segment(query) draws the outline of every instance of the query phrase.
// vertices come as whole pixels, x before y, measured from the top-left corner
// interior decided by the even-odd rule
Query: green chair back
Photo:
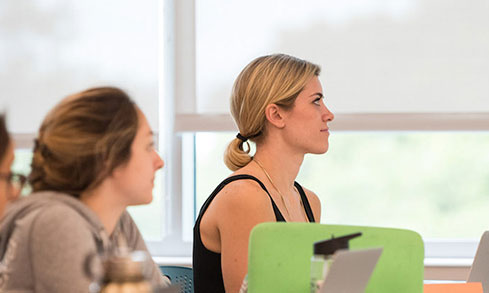
[[[332,234],[336,237],[358,232],[363,232],[361,236],[350,241],[350,249],[357,249],[379,247],[383,247],[383,251],[367,286],[366,292],[412,293],[423,292],[424,264],[424,247],[422,239],[418,233],[409,230],[377,227],[337,225],[329,225],[310,223],[263,223],[256,226],[250,234],[248,269],[248,288],[250,293],[295,292],[293,293],[310,292],[310,260],[313,253],[313,243],[320,240],[331,238]]]

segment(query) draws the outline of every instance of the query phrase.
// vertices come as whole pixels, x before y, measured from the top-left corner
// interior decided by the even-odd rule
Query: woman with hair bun
[[[116,88],[104,87],[91,89],[69,96],[58,104],[45,118],[39,130],[33,153],[32,170],[28,178],[34,193],[12,204],[7,211],[0,227],[0,292],[88,292],[91,281],[84,267],[89,256],[116,253],[119,247],[126,247],[130,250],[147,250],[139,230],[126,210],[128,206],[151,203],[155,172],[165,165],[154,148],[153,134],[145,116],[126,93]],[[162,276],[157,265],[151,262],[149,273],[153,285],[160,287],[168,285],[170,280]]]
[[[321,209],[318,197],[311,191],[294,182],[306,153],[321,154],[328,150],[329,124],[335,116],[328,110],[323,101],[323,91],[318,77],[320,72],[319,66],[298,58],[283,54],[276,54],[257,58],[244,68],[235,81],[231,97],[231,112],[239,130],[236,138],[231,141],[226,151],[224,160],[226,164],[234,173],[223,181],[213,192],[202,206],[194,228],[194,238],[193,261],[195,292],[238,292],[247,271],[248,238],[253,226],[263,222],[283,221],[290,222],[315,222],[320,220]],[[249,155],[250,149],[249,141],[256,143],[256,151],[253,157]]]

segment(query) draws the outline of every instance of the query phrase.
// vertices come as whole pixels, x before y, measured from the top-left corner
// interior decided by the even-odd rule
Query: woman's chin
[[[315,154],[323,154],[327,152],[329,148],[329,144],[325,144],[327,145],[324,145],[310,152],[310,153]]]
[[[146,205],[151,203],[153,199],[153,195],[152,193],[148,193],[150,194],[143,195],[136,200],[134,202],[131,206]]]

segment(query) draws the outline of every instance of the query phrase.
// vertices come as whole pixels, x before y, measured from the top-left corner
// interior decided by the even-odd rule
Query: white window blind
[[[0,112],[6,112],[9,130],[13,133],[18,148],[14,170],[28,174],[31,158],[32,142],[43,118],[52,107],[67,95],[95,86],[117,86],[128,92],[146,115],[154,131],[158,134],[159,122],[159,40],[161,7],[158,0],[141,1],[95,0],[80,1],[68,0],[61,1],[43,0],[1,0],[0,5]],[[163,224],[165,204],[164,195],[165,179],[160,170],[156,177],[153,201],[151,205],[129,208],[146,240],[160,241],[168,231]],[[155,140],[162,144],[162,139],[156,138]]]
[[[129,93],[146,114],[153,128],[158,128],[158,1],[119,1],[115,0],[99,1],[75,1],[27,0],[23,1],[9,0],[1,0],[0,8],[0,111],[7,111],[9,128],[13,133],[35,133],[46,113],[66,95],[94,86],[110,85],[121,87]]]
[[[400,1],[376,0],[317,1],[313,0],[297,1],[291,0],[275,1],[207,0],[196,1],[197,113],[228,113],[231,88],[233,82],[240,70],[255,57],[270,53],[281,52],[291,54],[315,62],[323,67],[321,78],[328,105],[334,113],[392,113],[489,112],[489,17],[489,1],[477,0],[467,2],[452,0],[404,0]],[[189,110],[182,104],[178,110],[185,114]]]

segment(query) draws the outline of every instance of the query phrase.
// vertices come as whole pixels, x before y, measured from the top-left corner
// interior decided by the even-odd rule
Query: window
[[[17,146],[15,163],[13,170],[28,174],[32,155],[33,139],[42,120],[49,110],[66,95],[91,87],[106,85],[117,86],[127,91],[146,115],[155,132],[158,132],[159,58],[158,44],[159,40],[159,19],[160,9],[158,0],[138,2],[130,1],[69,1],[32,0],[24,1],[6,0],[0,2],[0,57],[0,112],[7,112],[8,128],[13,134]],[[158,173],[153,204],[148,206],[131,208],[130,210],[147,240],[160,240],[165,232],[163,222],[165,203],[162,190],[164,189],[163,173]]]
[[[297,181],[311,189],[320,197],[322,204],[322,223],[399,227],[416,230],[426,239],[443,238],[466,239],[478,239],[487,228],[489,200],[489,153],[487,149],[489,145],[489,132],[433,132],[342,131],[330,133],[330,148],[325,155],[306,155]],[[197,207],[199,207],[220,181],[231,173],[222,162],[223,151],[235,133],[210,133],[196,133],[196,191]]]
[[[426,255],[430,258],[473,258],[478,239],[487,228],[487,208],[489,204],[489,174],[486,167],[489,160],[487,149],[489,142],[489,132],[485,131],[333,131],[330,137],[330,148],[325,155],[307,155],[296,181],[311,189],[320,197],[322,204],[322,223],[397,227],[415,230],[421,234],[426,243]],[[234,132],[201,132],[196,134],[196,204],[198,209],[220,181],[231,173],[222,162],[223,153],[228,142],[235,136]]]
[[[459,2],[403,0],[331,1],[192,0],[81,2],[65,0],[62,4],[46,0],[30,0],[28,5],[15,0],[0,3],[0,18],[9,25],[0,27],[2,59],[0,63],[0,93],[2,106],[7,108],[10,128],[18,138],[32,138],[43,116],[59,99],[69,93],[91,86],[109,83],[127,89],[147,115],[158,135],[157,139],[165,164],[155,188],[155,200],[150,206],[130,208],[153,254],[161,256],[190,256],[193,221],[202,201],[229,172],[222,162],[223,150],[237,131],[228,113],[230,91],[234,78],[247,63],[257,56],[278,52],[288,53],[322,65],[321,79],[328,105],[336,116],[332,131],[330,152],[322,157],[308,156],[297,180],[315,191],[323,201],[323,222],[402,226],[420,231],[425,236],[427,257],[472,257],[484,225],[483,207],[487,206],[487,156],[484,152],[488,142],[489,110],[487,81],[489,77],[488,1]],[[365,205],[361,207],[354,204],[361,200]],[[469,224],[474,230],[462,229]]]
[[[381,0],[332,2],[304,1],[236,1],[186,1],[188,12],[194,12],[195,31],[186,31],[186,45],[194,49],[189,56],[196,56],[189,66],[196,77],[196,89],[177,104],[176,131],[188,135],[195,133],[196,209],[219,182],[230,173],[222,162],[223,150],[237,130],[228,115],[229,96],[234,78],[247,63],[257,56],[278,52],[295,55],[322,65],[321,77],[327,104],[337,117],[332,126],[331,147],[328,154],[318,157],[307,157],[298,180],[321,195],[324,207],[323,221],[353,224],[392,225],[415,229],[421,232],[426,241],[426,257],[473,257],[485,217],[479,207],[485,205],[487,173],[483,170],[489,123],[489,109],[487,84],[489,59],[485,53],[489,47],[487,12],[489,8],[484,1],[468,3],[429,1],[385,1]],[[379,205],[370,205],[364,201],[366,210],[359,216],[352,197],[358,199],[360,191],[367,197],[379,200]],[[337,178],[331,185],[326,177],[321,180],[310,174],[323,174]],[[403,170],[389,169],[389,160],[394,160]],[[408,215],[407,206],[426,216]],[[363,176],[374,174],[376,181]],[[323,170],[325,163],[335,167]],[[343,182],[349,176],[355,176],[352,181]],[[463,229],[469,222],[473,230]],[[403,169],[412,169],[413,174],[407,174]],[[465,182],[457,172],[464,173]],[[458,19],[454,23],[445,19]]]

